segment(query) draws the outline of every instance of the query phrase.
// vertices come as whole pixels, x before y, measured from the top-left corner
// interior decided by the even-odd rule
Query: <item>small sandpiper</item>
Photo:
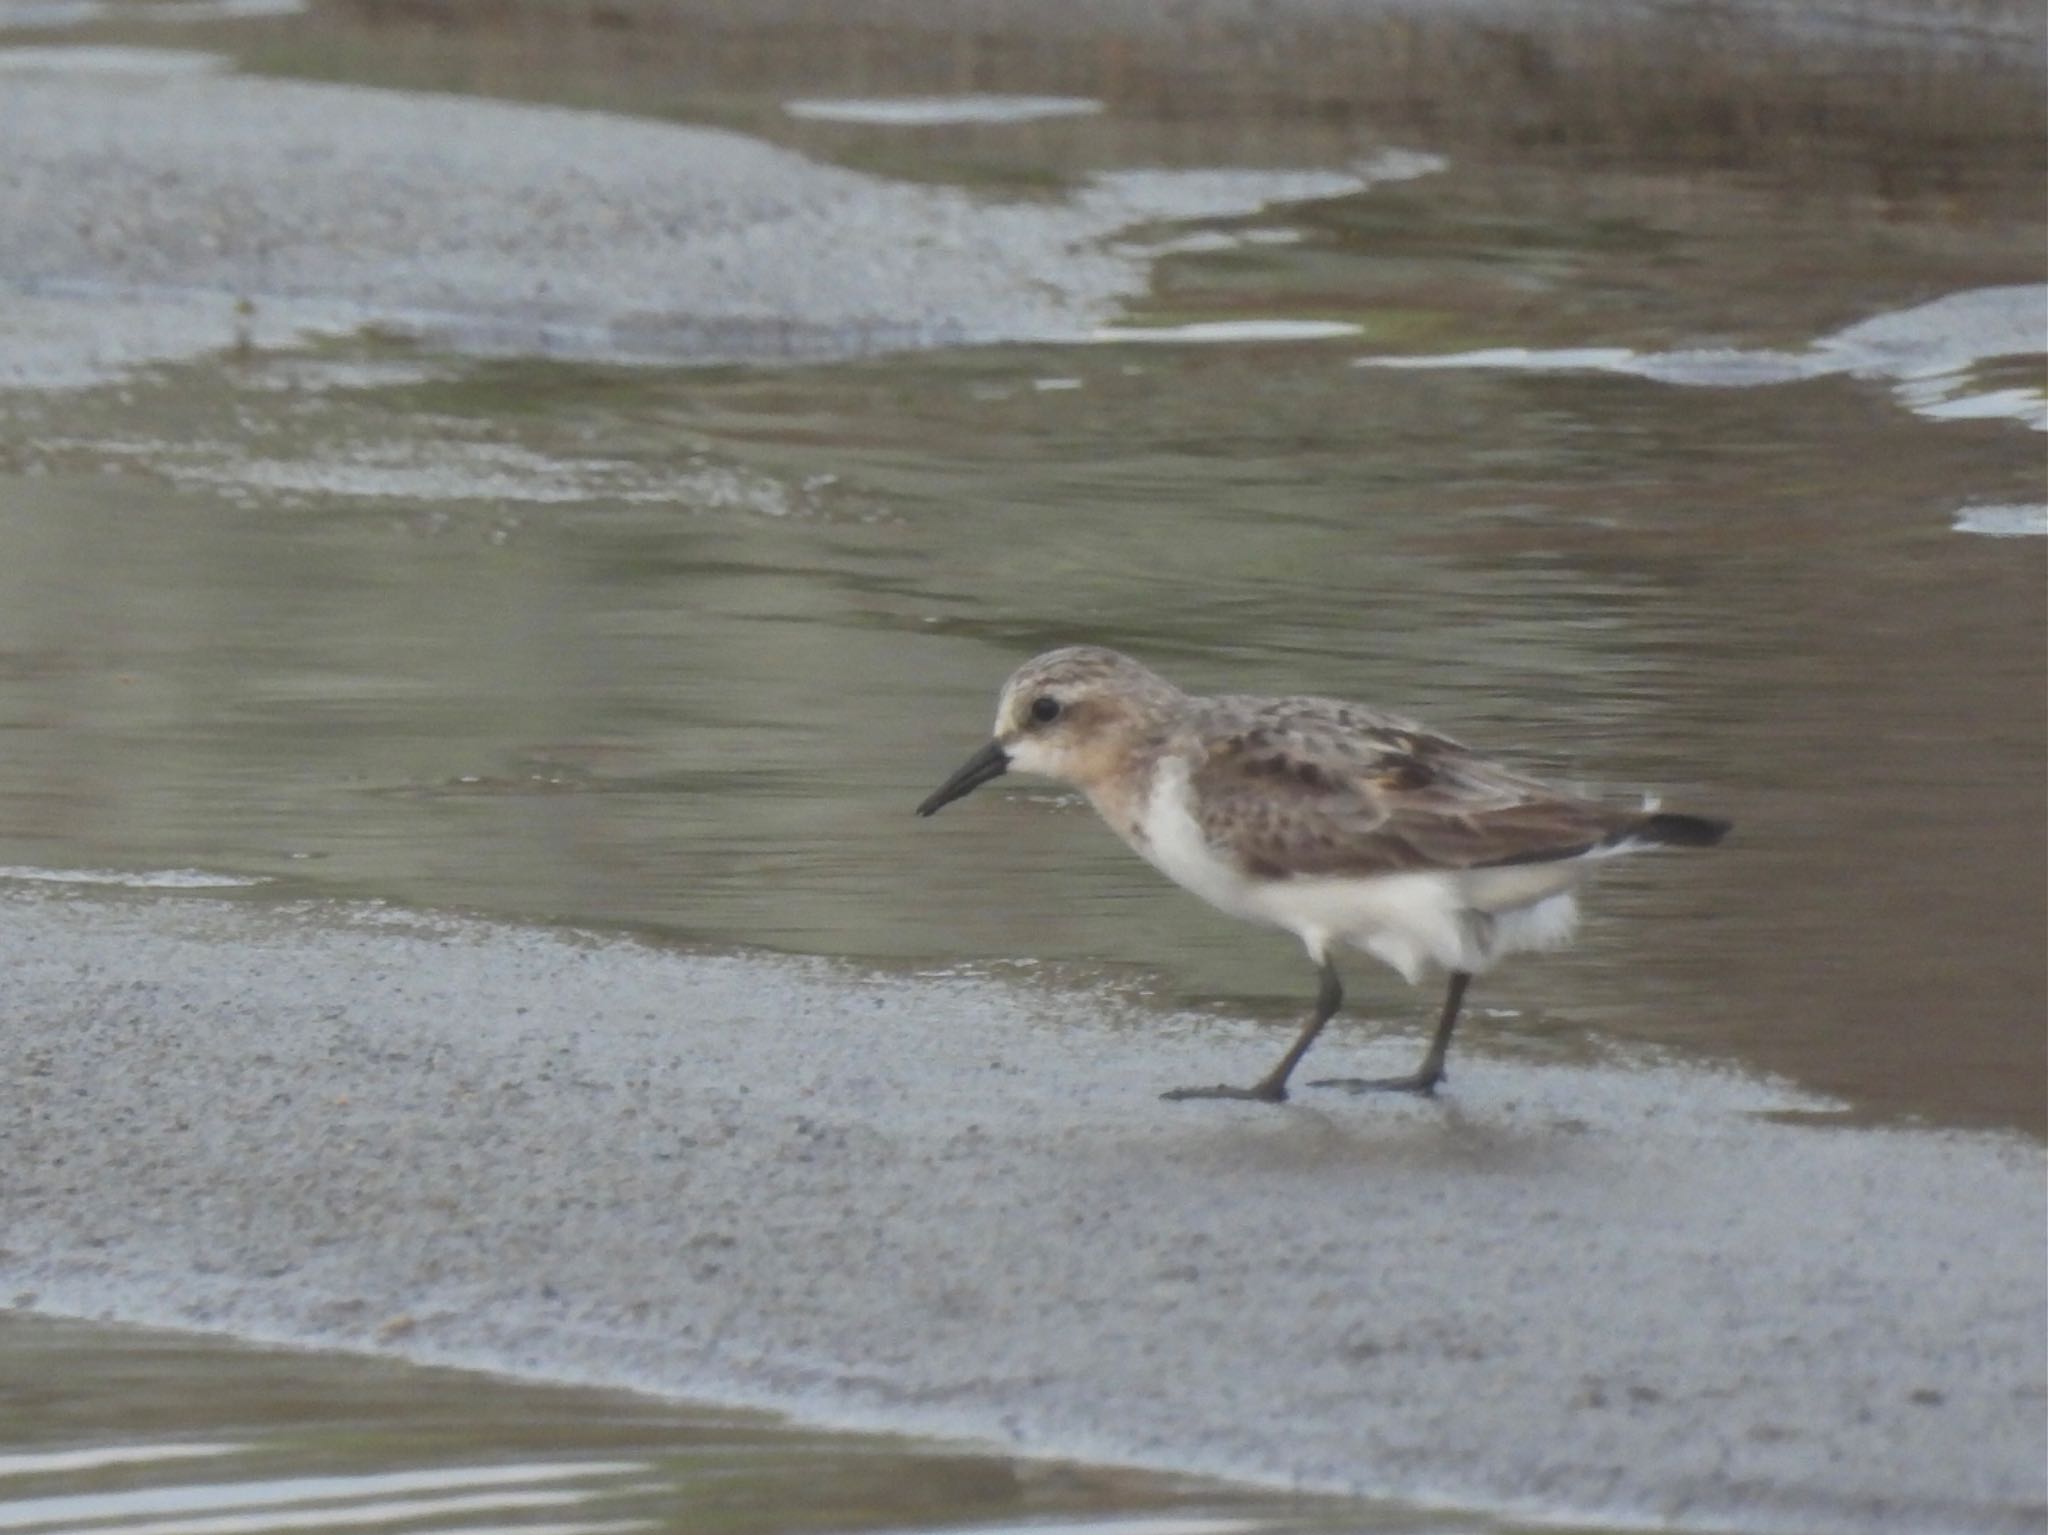
[[[1414,985],[1433,972],[1448,975],[1448,989],[1427,1054],[1414,1074],[1386,1079],[1324,1079],[1312,1086],[1431,1094],[1443,1080],[1450,1041],[1468,983],[1510,954],[1564,944],[1577,921],[1576,887],[1602,859],[1657,847],[1714,845],[1730,827],[1720,819],[1598,803],[1510,769],[1411,721],[1370,707],[1319,697],[1196,696],[1184,693],[1133,659],[1109,649],[1080,645],[1046,652],[1017,669],[1000,692],[993,738],[916,808],[925,817],[1011,769],[1059,780],[1082,790],[1108,825],[1165,876],[1231,915],[1291,931],[1321,971],[1315,1010],[1272,1071],[1251,1086],[1184,1087],[1163,1096],[1285,1101],[1290,1075],[1343,1000],[1332,950],[1347,945],[1382,959]]]

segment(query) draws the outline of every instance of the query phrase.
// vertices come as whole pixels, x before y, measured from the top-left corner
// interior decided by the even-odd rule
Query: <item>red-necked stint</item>
[[[1576,886],[1605,858],[1657,847],[1714,845],[1730,827],[1726,820],[1598,803],[1510,769],[1411,721],[1370,707],[1319,697],[1198,696],[1184,693],[1135,660],[1106,648],[1080,646],[1052,650],[1019,667],[1000,692],[993,737],[916,809],[924,817],[1013,768],[1080,788],[1112,829],[1164,875],[1227,913],[1294,933],[1321,971],[1312,1017],[1274,1068],[1254,1085],[1183,1088],[1164,1096],[1284,1101],[1290,1075],[1342,1001],[1332,950],[1347,945],[1379,958],[1415,984],[1434,971],[1448,974],[1448,991],[1427,1054],[1414,1074],[1388,1079],[1326,1079],[1311,1086],[1431,1093],[1444,1078],[1446,1053],[1468,982],[1510,954],[1562,945],[1577,921]]]

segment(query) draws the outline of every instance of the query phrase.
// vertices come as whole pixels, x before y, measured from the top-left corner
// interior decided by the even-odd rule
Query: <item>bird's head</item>
[[[1103,647],[1077,646],[1049,651],[1025,663],[1007,680],[999,696],[992,739],[916,808],[925,817],[1010,769],[1050,778],[1088,790],[1116,773],[1139,744],[1157,733],[1160,717],[1179,695],[1172,686],[1133,659]]]

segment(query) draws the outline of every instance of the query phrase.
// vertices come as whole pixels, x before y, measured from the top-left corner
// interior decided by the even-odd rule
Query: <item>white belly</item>
[[[1127,837],[1136,851],[1168,878],[1231,915],[1284,927],[1291,926],[1266,909],[1259,897],[1264,882],[1251,880],[1209,844],[1189,810],[1190,792],[1186,765],[1170,756],[1158,764],[1136,835]]]
[[[1574,861],[1485,870],[1420,871],[1369,877],[1305,876],[1264,880],[1250,878],[1209,844],[1189,810],[1189,788],[1185,765],[1170,758],[1159,764],[1133,846],[1167,877],[1227,913],[1294,932],[1317,963],[1337,944],[1369,952],[1416,983],[1432,969],[1481,972],[1511,953],[1559,945],[1569,937],[1578,915],[1573,891],[1586,867]]]

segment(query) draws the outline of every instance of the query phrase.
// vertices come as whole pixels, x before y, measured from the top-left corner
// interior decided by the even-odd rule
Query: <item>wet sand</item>
[[[78,891],[0,897],[9,1026],[0,1045],[0,1284],[23,1305],[786,1407],[812,1419],[984,1438],[1030,1450],[1549,1517],[1667,1521],[1683,1528],[2035,1530],[2044,1514],[2041,1149],[2022,1138],[1824,1128],[1786,1121],[1825,1104],[1741,1075],[1639,1061],[1563,1068],[1462,1053],[1442,1102],[1364,1101],[1305,1093],[1290,1107],[1161,1103],[1161,1088],[1246,1074],[1266,1061],[1278,1033],[958,975],[885,976],[800,960],[708,956],[362,907],[263,908],[199,893]],[[1335,1039],[1319,1065],[1366,1074],[1405,1066],[1413,1040]]]
[[[217,75],[203,52],[50,47],[0,50],[0,140],[9,144],[10,172],[0,190],[0,323],[19,339],[0,363],[0,388],[76,388],[107,381],[136,366],[378,329],[453,351],[645,361],[820,360],[939,345],[1082,339],[1146,289],[1150,255],[1108,242],[1119,231],[1160,221],[1247,216],[1275,203],[1342,196],[1437,169],[1434,156],[1385,154],[1351,167],[1298,171],[1104,172],[1065,198],[989,202],[953,188],[922,187],[832,167],[739,134],[562,109]]]

